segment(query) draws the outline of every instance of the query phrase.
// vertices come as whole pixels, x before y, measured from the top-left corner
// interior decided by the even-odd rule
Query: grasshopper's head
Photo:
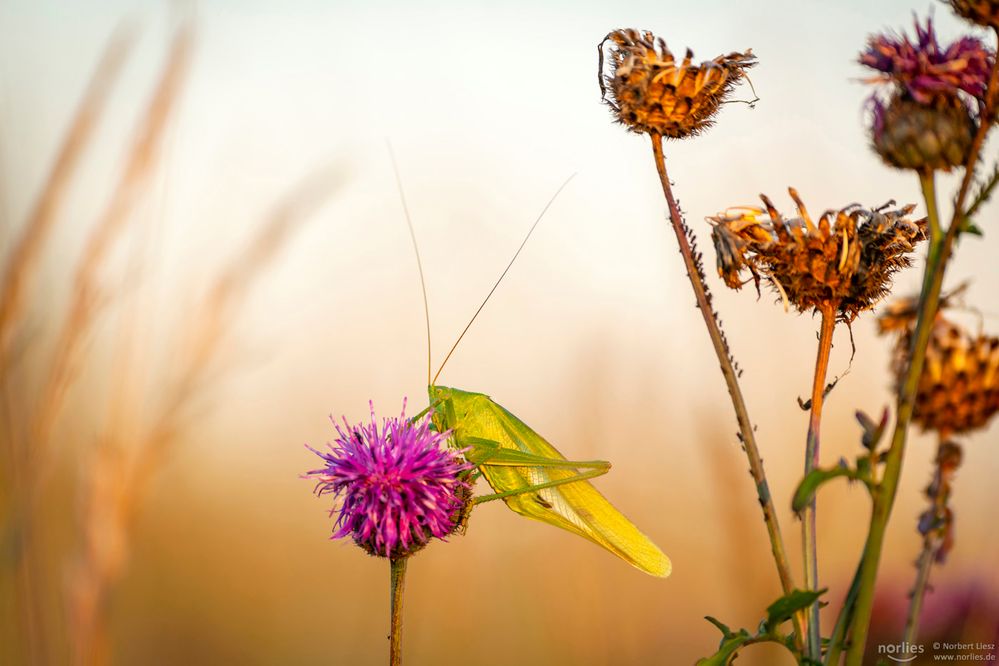
[[[476,398],[489,398],[485,394],[466,391],[451,387],[431,384],[428,388],[428,392],[431,410],[436,415],[440,415],[448,419],[450,428],[455,427],[455,411],[464,412],[468,410],[469,406]]]
[[[459,438],[465,416],[472,408],[473,402],[479,398],[489,398],[483,394],[465,391],[455,388],[431,384],[428,389],[431,416],[435,428],[438,432],[451,431]]]
[[[436,401],[440,402],[444,402],[449,399],[454,399],[461,400],[467,398],[471,398],[479,396],[485,396],[485,394],[477,392],[466,391],[456,388],[439,385],[429,385],[428,390],[431,403]]]
[[[431,418],[435,429],[439,432],[444,432],[453,428],[455,419],[453,411],[452,388],[432,384],[428,386],[429,408]]]
[[[449,387],[434,385],[428,385],[428,394],[430,403],[434,408],[445,401],[450,395],[451,389]]]

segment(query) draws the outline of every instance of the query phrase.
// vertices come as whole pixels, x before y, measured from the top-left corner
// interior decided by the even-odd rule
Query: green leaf
[[[696,666],[726,666],[730,664],[736,653],[742,646],[753,638],[744,628],[737,633],[723,639],[717,652],[708,657],[702,658],[696,662]]]
[[[727,638],[733,635],[732,630],[726,625],[721,622],[715,618],[711,616],[705,616],[704,620],[705,619],[717,628],[722,632],[724,638]]]
[[[766,625],[768,632],[772,632],[779,624],[788,620],[798,611],[810,606],[818,600],[820,596],[826,592],[827,588],[816,591],[795,589],[777,600],[768,607]]]
[[[843,460],[838,466],[830,469],[817,469],[810,472],[802,479],[793,496],[792,507],[796,513],[800,513],[808,505],[820,486],[832,479],[843,476],[853,478],[855,474]]]
[[[871,464],[871,460],[869,456],[862,456],[857,459],[857,465],[856,467],[857,475],[862,478],[867,478],[871,476],[872,467]]]
[[[962,220],[958,230],[960,234],[965,234],[965,233],[981,237],[985,234],[982,230],[972,219],[965,217]]]

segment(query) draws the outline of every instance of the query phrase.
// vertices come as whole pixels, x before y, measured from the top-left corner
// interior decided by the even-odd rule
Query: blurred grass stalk
[[[47,661],[45,651],[50,645],[43,637],[44,620],[34,567],[37,560],[33,555],[32,515],[37,488],[39,458],[46,445],[29,436],[24,419],[24,396],[17,396],[19,405],[14,404],[15,383],[11,374],[19,369],[13,362],[14,334],[25,315],[25,297],[38,267],[42,251],[54,225],[60,207],[116,80],[132,44],[132,33],[120,31],[112,37],[78,108],[52,168],[14,249],[6,260],[0,294],[0,375],[4,399],[3,446],[10,490],[3,534],[4,565],[13,567],[16,590],[15,612],[19,620],[17,635],[23,639],[22,655],[31,663]]]
[[[111,657],[108,636],[109,593],[125,571],[136,513],[155,473],[190,421],[190,407],[212,377],[238,309],[250,289],[297,227],[330,196],[341,179],[339,169],[329,167],[315,172],[295,187],[270,213],[246,249],[231,260],[186,322],[171,376],[160,382],[152,418],[145,423],[141,413],[144,365],[140,364],[142,316],[132,302],[119,330],[106,416],[91,450],[80,452],[86,464],[81,480],[77,554],[58,553],[55,560],[42,556],[43,544],[33,535],[47,481],[53,473],[53,433],[68,393],[87,358],[90,331],[104,310],[120,296],[104,288],[100,280],[111,250],[136,220],[135,208],[148,194],[161,152],[166,128],[173,114],[187,73],[194,41],[193,20],[184,17],[176,27],[166,62],[126,157],[126,167],[86,244],[74,275],[71,297],[49,358],[41,390],[36,397],[17,392],[29,384],[18,350],[23,350],[29,288],[67,190],[135,36],[132,31],[120,31],[113,36],[80,105],[50,173],[4,269],[0,307],[0,389],[3,393],[2,440],[9,494],[4,515],[2,575],[15,578],[16,645],[12,652],[20,663],[59,663],[57,636],[68,636],[68,651],[73,664],[105,663]],[[43,571],[45,561],[73,560],[67,588],[54,594],[65,606],[64,613],[46,612],[47,584],[64,579],[60,571]]]

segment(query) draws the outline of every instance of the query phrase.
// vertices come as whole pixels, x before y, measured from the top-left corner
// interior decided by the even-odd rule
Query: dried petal
[[[862,209],[855,205],[824,213],[815,225],[796,192],[791,189],[801,217],[789,219],[783,217],[767,197],[761,194],[764,209],[736,208],[709,219],[713,225],[712,235],[718,256],[718,270],[728,286],[737,289],[743,285],[739,274],[746,268],[754,277],[765,276],[779,293],[801,312],[808,312],[829,305],[837,306],[841,320],[852,321],[860,311],[870,308],[887,293],[893,273],[909,265],[912,248],[924,235],[925,220],[911,221],[907,217],[913,210],[912,206],[890,211]]]

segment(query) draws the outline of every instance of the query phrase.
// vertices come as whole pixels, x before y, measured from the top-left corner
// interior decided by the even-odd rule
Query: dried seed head
[[[730,53],[696,65],[692,63],[693,53],[688,49],[682,62],[678,63],[662,39],[649,32],[625,29],[609,33],[599,45],[600,59],[599,79],[603,98],[613,110],[616,120],[637,133],[657,133],[668,138],[682,138],[696,134],[711,126],[713,117],[748,68],[757,63],[751,51]],[[610,73],[604,72],[605,44],[611,42],[607,58],[610,63]]]
[[[999,1],[995,0],[947,0],[950,5],[956,14],[973,22],[983,26],[990,26],[995,28],[999,28]]]
[[[860,311],[868,309],[887,294],[894,272],[909,265],[914,245],[924,237],[925,220],[908,220],[914,206],[888,211],[881,209],[867,210],[853,204],[838,211],[827,211],[814,223],[794,188],[788,189],[801,217],[785,219],[766,196],[760,195],[766,208],[745,208],[731,209],[708,220],[713,224],[712,236],[716,250],[719,273],[729,287],[739,289],[743,284],[741,273],[747,269],[758,286],[761,278],[766,278],[785,301],[803,313],[829,306],[837,308],[839,316],[843,321],[852,321]]]
[[[976,123],[966,104],[955,97],[939,98],[929,105],[919,103],[903,94],[894,96],[886,105],[876,98],[871,99],[872,118],[871,135],[873,148],[888,165],[901,169],[930,170],[949,170],[966,162],[977,128]]]
[[[913,420],[925,431],[937,431],[945,438],[951,434],[963,433],[984,427],[999,409],[999,338],[973,334],[947,318],[941,310],[934,321],[927,347],[924,366],[918,381]],[[893,305],[879,322],[881,332],[898,335],[892,366],[898,389],[908,369],[909,354],[916,323],[915,300],[910,298]]]
[[[917,322],[919,300],[917,296],[896,297],[882,309],[877,321],[878,330],[879,334],[897,333],[903,335],[911,332]]]

